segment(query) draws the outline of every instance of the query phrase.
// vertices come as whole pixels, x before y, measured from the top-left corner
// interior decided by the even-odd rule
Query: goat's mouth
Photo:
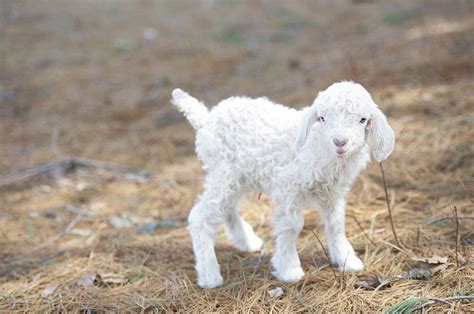
[[[349,151],[340,148],[339,147],[336,151],[337,156],[340,157],[341,157],[347,154],[348,152]]]

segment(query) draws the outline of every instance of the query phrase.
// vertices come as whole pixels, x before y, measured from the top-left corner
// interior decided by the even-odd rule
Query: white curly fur
[[[370,149],[378,162],[388,158],[394,148],[394,134],[386,119],[364,87],[355,82],[337,82],[318,94],[312,106],[299,110],[292,109],[276,104],[265,98],[232,97],[222,101],[209,112],[203,104],[180,89],[175,89],[172,94],[172,103],[183,112],[196,130],[196,152],[207,174],[204,185],[204,191],[192,209],[188,219],[195,257],[199,287],[212,288],[222,285],[223,280],[214,250],[214,239],[217,227],[222,224],[237,249],[250,252],[260,250],[263,242],[254,232],[252,228],[239,214],[239,201],[254,191],[263,191],[271,197],[276,204],[273,216],[274,229],[273,234],[276,238],[276,249],[272,259],[273,275],[282,281],[289,282],[297,281],[304,275],[296,248],[296,241],[304,223],[301,207],[312,206],[320,209],[324,222],[331,261],[342,271],[359,271],[363,269],[363,263],[356,255],[345,235],[345,196],[359,173],[370,160]]]

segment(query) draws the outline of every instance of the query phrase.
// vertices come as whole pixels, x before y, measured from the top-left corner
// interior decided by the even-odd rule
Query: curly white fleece
[[[305,206],[318,207],[322,212],[331,260],[342,271],[361,271],[363,266],[346,237],[344,228],[345,196],[360,171],[364,169],[369,161],[371,148],[377,161],[382,161],[390,155],[394,146],[394,134],[386,119],[363,86],[352,82],[340,82],[332,85],[317,96],[312,106],[297,110],[276,104],[266,98],[233,97],[222,101],[209,112],[201,102],[179,89],[175,89],[172,94],[172,103],[183,112],[196,130],[196,152],[207,174],[204,185],[204,191],[189,215],[189,228],[192,238],[198,276],[198,286],[208,288],[219,287],[223,282],[214,249],[214,238],[217,226],[223,224],[235,247],[244,251],[255,251],[260,249],[263,242],[254,232],[252,227],[239,216],[239,201],[254,191],[263,191],[271,197],[276,205],[273,216],[274,232],[276,239],[276,249],[272,259],[273,275],[285,282],[297,281],[304,275],[296,248],[296,240],[303,226],[303,216],[300,209]]]

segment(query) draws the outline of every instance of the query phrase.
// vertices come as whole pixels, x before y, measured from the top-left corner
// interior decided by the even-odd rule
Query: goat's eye
[[[318,121],[324,122],[325,121],[324,117],[320,116],[322,117],[318,117]]]
[[[360,123],[364,123],[368,120],[366,118],[361,118]]]

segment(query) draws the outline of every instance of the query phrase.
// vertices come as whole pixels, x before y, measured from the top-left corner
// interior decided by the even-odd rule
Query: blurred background
[[[473,213],[472,201],[474,166],[474,2],[466,0],[377,1],[373,0],[266,1],[197,0],[193,1],[112,0],[82,1],[47,0],[26,1],[2,0],[0,7],[0,257],[6,263],[0,269],[0,288],[5,300],[0,306],[10,308],[13,298],[25,298],[19,308],[30,309],[45,303],[37,301],[48,286],[50,278],[27,291],[17,288],[39,273],[62,269],[74,270],[77,277],[98,269],[116,272],[147,266],[157,273],[144,273],[143,278],[160,277],[163,282],[171,280],[169,274],[189,269],[189,286],[194,280],[190,242],[185,229],[186,216],[200,190],[202,174],[194,153],[194,131],[169,102],[171,90],[179,86],[212,107],[221,99],[236,95],[266,96],[275,101],[296,108],[310,105],[318,92],[338,80],[355,80],[365,86],[388,117],[397,134],[396,151],[385,164],[390,194],[399,223],[409,228],[400,238],[412,239],[416,228],[412,223],[451,214],[453,205],[466,217]],[[375,212],[385,212],[379,167],[371,165],[354,188],[349,200],[349,208],[357,213],[363,223]],[[244,208],[261,208],[262,212],[245,214],[261,234],[270,234],[269,215],[270,201],[264,197],[244,203]],[[67,226],[78,213],[88,213],[52,247],[48,245],[38,254],[34,250]],[[472,221],[466,220],[460,236],[472,241]],[[60,289],[71,286],[77,278],[58,275]],[[65,165],[57,162],[69,158],[88,158],[83,164]],[[124,309],[135,309],[109,295],[102,298]],[[133,289],[144,294],[152,290],[139,279]],[[177,251],[187,252],[180,268],[175,265]],[[178,290],[166,290],[160,292],[171,300]],[[308,217],[309,228],[320,228],[315,219]],[[438,243],[453,243],[437,234]],[[379,236],[391,237],[390,230],[386,229]],[[95,251],[96,259],[91,263],[90,251]],[[174,307],[187,300],[183,295]],[[81,302],[71,298],[70,306]],[[444,245],[432,250],[446,251]],[[49,309],[59,309],[54,301]],[[26,253],[28,258],[14,256]]]
[[[180,126],[180,133],[173,128],[183,120],[169,104],[170,92],[174,87],[182,87],[212,106],[222,99],[233,95],[266,96],[276,101],[293,106],[307,106],[318,92],[336,80],[353,79],[365,85],[392,118],[425,111],[426,116],[448,112],[453,104],[433,105],[437,97],[428,91],[424,97],[421,88],[449,87],[459,81],[468,84],[473,74],[473,3],[469,1],[241,1],[212,0],[192,1],[87,1],[1,1],[1,87],[0,91],[2,139],[1,173],[53,158],[50,146],[52,132],[58,132],[58,144],[63,154],[85,156],[130,164],[150,169],[192,153],[192,138],[187,127]],[[413,98],[410,104],[400,104],[400,98],[411,92]],[[466,96],[452,89],[453,98]]]

